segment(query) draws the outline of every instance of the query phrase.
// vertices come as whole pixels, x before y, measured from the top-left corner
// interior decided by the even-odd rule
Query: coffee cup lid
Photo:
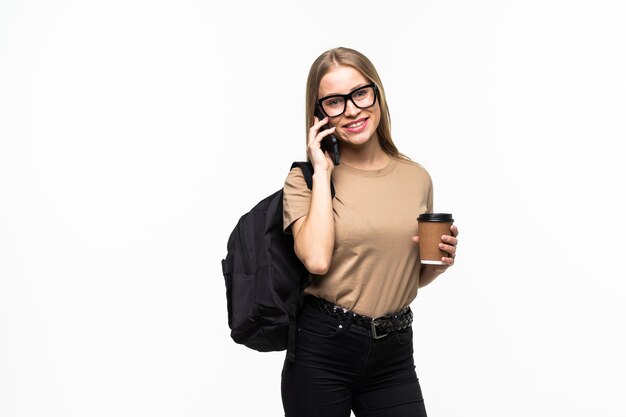
[[[452,222],[454,221],[451,213],[423,213],[421,214],[420,214],[417,220],[419,221],[440,222]]]

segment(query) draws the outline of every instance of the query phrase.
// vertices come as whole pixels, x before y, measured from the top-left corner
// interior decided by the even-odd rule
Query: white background
[[[227,328],[224,284],[220,266],[228,237],[238,218],[260,199],[281,187],[291,161],[304,158],[304,87],[309,65],[321,52],[337,45],[363,51],[376,65],[388,95],[395,141],[400,150],[429,169],[435,185],[435,210],[453,212],[461,233],[457,266],[421,291],[414,303],[417,370],[430,416],[624,416],[625,314],[623,144],[626,138],[626,13],[620,1],[533,0],[421,1],[394,4],[377,1],[305,2],[242,1],[219,5],[204,1],[0,1],[0,416],[280,416],[280,381],[283,353],[259,353],[234,344]]]

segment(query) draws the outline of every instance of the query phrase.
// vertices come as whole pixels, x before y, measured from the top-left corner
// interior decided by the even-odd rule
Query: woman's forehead
[[[347,94],[357,87],[368,83],[368,81],[359,71],[352,67],[348,66],[338,66],[329,71],[321,78],[318,90],[318,97],[322,97],[334,94]]]

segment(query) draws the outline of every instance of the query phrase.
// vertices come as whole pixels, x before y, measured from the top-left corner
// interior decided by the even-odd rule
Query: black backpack
[[[302,294],[309,281],[309,273],[294,252],[293,235],[283,232],[283,190],[280,189],[260,202],[240,219],[229,237],[226,258],[222,260],[222,268],[226,286],[228,321],[232,339],[236,342],[258,351],[279,351],[287,349],[289,358],[294,359],[295,325],[296,315],[302,303]],[[293,162],[291,169],[297,167],[302,169],[308,188],[312,189],[313,166],[306,162]]]

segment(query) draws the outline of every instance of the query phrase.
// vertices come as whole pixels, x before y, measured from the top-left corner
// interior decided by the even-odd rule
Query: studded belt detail
[[[364,328],[370,330],[373,338],[378,339],[388,335],[394,331],[398,331],[406,329],[410,327],[413,320],[413,314],[409,306],[396,313],[373,319],[356,313],[337,306],[321,298],[313,296],[306,296],[306,302],[319,311],[330,317],[343,321],[348,320],[352,323]]]

